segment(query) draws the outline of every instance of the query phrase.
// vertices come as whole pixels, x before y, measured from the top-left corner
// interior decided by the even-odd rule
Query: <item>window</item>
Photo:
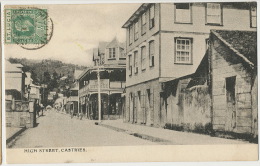
[[[189,3],[178,3],[176,4],[175,5],[175,22],[182,23],[191,23],[191,7]]]
[[[133,75],[132,74],[132,55],[129,55],[129,76]]]
[[[175,43],[176,47],[175,48],[176,52],[175,50],[175,63],[189,63],[193,62],[191,60],[192,56],[191,53],[192,55],[191,49],[192,51],[192,40],[190,39],[176,38]]]
[[[216,3],[207,3],[206,10],[206,23],[209,24],[217,24],[221,25],[222,23],[222,9],[220,4]]]
[[[129,28],[129,45],[131,45],[133,41],[133,26],[132,24]]]
[[[146,13],[143,13],[141,19],[141,23],[142,23],[141,27],[141,31],[142,35],[146,33]]]
[[[142,70],[145,70],[146,68],[146,47],[144,46],[142,47],[141,48],[141,66]]]
[[[120,53],[120,57],[118,58],[126,58],[126,54],[123,48],[119,48]]]
[[[135,73],[138,73],[138,51],[135,51],[134,54],[134,65]]]
[[[251,22],[251,27],[257,27],[257,11],[256,6],[251,6],[250,10]]]
[[[154,19],[155,13],[155,8],[153,4],[150,8],[149,13],[149,27],[150,29],[154,27],[155,23]]]
[[[139,36],[138,27],[138,20],[134,25],[134,39],[137,40]]]
[[[109,58],[115,58],[115,48],[109,48]]]
[[[150,41],[152,42],[149,42],[149,65],[150,67],[154,66],[154,54],[155,50],[154,45],[154,41]]]

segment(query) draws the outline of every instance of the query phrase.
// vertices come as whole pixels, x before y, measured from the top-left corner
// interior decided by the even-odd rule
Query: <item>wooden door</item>
[[[229,77],[227,78],[226,79],[226,102],[227,106],[226,115],[226,119],[225,130],[228,131],[233,131],[236,127],[236,98],[235,91],[236,77]]]

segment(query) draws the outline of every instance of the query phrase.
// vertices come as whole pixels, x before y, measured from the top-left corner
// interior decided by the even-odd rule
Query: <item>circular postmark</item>
[[[5,43],[10,44],[16,44],[23,48],[23,49],[32,50],[36,50],[41,48],[48,44],[51,39],[53,35],[54,25],[52,20],[48,15],[47,9],[42,9],[34,7],[27,7],[27,8],[5,9]]]

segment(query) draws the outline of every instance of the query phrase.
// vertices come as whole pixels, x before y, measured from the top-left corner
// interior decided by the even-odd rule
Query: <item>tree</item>
[[[43,83],[48,84],[50,82],[51,78],[50,73],[47,71],[45,71],[43,77]]]
[[[31,77],[33,81],[33,84],[39,84],[40,83],[37,75],[34,71],[35,70],[31,70]]]

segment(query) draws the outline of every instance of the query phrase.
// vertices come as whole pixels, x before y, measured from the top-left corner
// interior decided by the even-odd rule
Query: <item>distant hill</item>
[[[9,58],[9,61],[12,63],[22,63],[20,64],[24,65],[24,72],[31,71],[34,78],[35,83],[41,83],[43,80],[43,76],[44,72],[48,71],[51,76],[56,72],[59,78],[65,76],[69,78],[73,78],[74,69],[83,70],[87,68],[87,66],[81,66],[74,64],[64,63],[58,60],[47,59],[41,60],[35,60],[23,58]]]

